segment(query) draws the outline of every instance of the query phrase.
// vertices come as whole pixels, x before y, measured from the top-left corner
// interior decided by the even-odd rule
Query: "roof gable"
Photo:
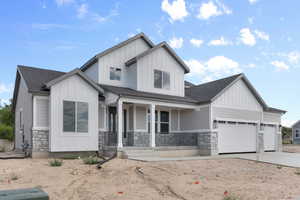
[[[87,70],[90,66],[96,62],[97,62],[98,58],[99,58],[110,53],[115,50],[120,48],[138,39],[143,39],[150,48],[154,47],[155,46],[151,40],[143,33],[140,33],[136,35],[114,46],[105,50],[100,53],[99,53],[86,62],[80,69],[83,71]]]
[[[262,111],[263,107],[256,97],[246,84],[244,80],[242,78],[235,81],[234,80],[234,84],[231,84],[230,87],[213,98],[213,105],[217,106],[235,108],[239,109],[252,110]]]
[[[90,85],[95,89],[103,94],[104,92],[102,88],[100,87],[95,83],[79,69],[77,68],[57,78],[50,81],[45,84],[46,88],[50,89],[51,87],[52,86],[72,76],[77,75],[87,82]]]
[[[163,42],[159,44],[148,50],[147,50],[133,58],[132,58],[125,63],[125,65],[129,67],[131,65],[137,62],[137,60],[138,60],[161,48],[167,49],[166,50],[177,62],[184,70],[185,73],[189,73],[190,69],[189,68],[185,63],[175,52],[166,42]]]

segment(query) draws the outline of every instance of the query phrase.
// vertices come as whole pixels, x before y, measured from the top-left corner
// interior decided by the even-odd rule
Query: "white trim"
[[[256,112],[260,112],[264,113],[263,110],[264,109],[258,110],[253,110],[249,109],[241,108],[234,106],[223,106],[225,105],[220,106],[216,105],[213,103],[213,107],[216,108],[220,108],[231,109],[238,110],[249,111]]]
[[[226,118],[215,118],[215,120],[220,121],[228,121],[237,122],[252,123],[259,124],[260,122],[259,121],[249,120],[238,119]]]
[[[51,129],[48,127],[34,127],[33,126],[32,131],[48,131]]]
[[[123,116],[123,103],[121,99],[119,99],[117,107],[117,114],[118,120],[117,118],[118,125],[117,134],[118,138],[117,142],[118,148],[123,148],[123,130],[122,132],[123,128],[123,120],[122,122]]]
[[[136,131],[136,106],[134,103],[133,108],[133,131]]]
[[[49,96],[33,96],[33,125],[32,130],[49,130],[50,122],[50,100]],[[36,101],[39,99],[44,100],[48,100],[48,126],[46,127],[38,127],[36,123],[37,123],[36,118],[36,112],[37,110],[36,105]],[[22,107],[20,110],[21,111],[23,111]]]
[[[169,132],[172,133],[191,133],[195,132],[199,133],[208,132],[218,131],[218,129],[195,129],[193,130],[187,130],[173,131]]]
[[[177,131],[180,131],[181,129],[181,124],[180,126],[181,120],[180,122],[181,118],[180,120],[180,114],[181,114],[180,110],[177,110],[178,119],[177,123],[178,123],[177,127]]]
[[[150,124],[151,122],[150,129],[150,145],[151,147],[155,147],[156,146],[155,137],[156,136],[155,129],[155,104],[151,104],[150,107],[150,118],[151,116]]]
[[[156,106],[162,106],[178,108],[195,109],[199,108],[199,106],[193,105],[180,104],[172,103],[167,103],[158,101],[144,100],[135,99],[129,98],[122,98],[123,102],[133,103],[138,104],[145,104],[147,105],[152,104],[156,104]],[[203,107],[202,105],[201,107]]]
[[[276,125],[277,126],[281,124],[279,123],[273,122],[269,122],[263,121],[261,123],[269,125]]]
[[[99,131],[107,131],[107,122],[106,124],[107,120],[107,107],[104,103],[100,102],[99,103],[99,107],[100,105],[99,109],[100,107],[104,108],[104,114],[103,112],[104,116],[104,120],[103,118],[104,124],[103,123],[104,127],[102,128],[99,127],[99,125],[98,123],[98,127]],[[98,113],[98,117],[99,117],[99,113]],[[99,112],[99,110],[97,111]],[[101,119],[97,119],[99,120]],[[99,121],[97,122],[99,123]]]

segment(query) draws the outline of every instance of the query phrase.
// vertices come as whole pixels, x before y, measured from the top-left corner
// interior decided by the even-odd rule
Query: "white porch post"
[[[122,100],[119,100],[118,102],[117,111],[118,109],[117,115],[118,113],[117,117],[118,115],[118,132],[117,130],[118,138],[118,148],[123,148],[123,143],[122,141],[123,137],[122,133],[123,125],[122,117],[123,119],[123,104]]]
[[[155,141],[155,104],[151,104],[150,107],[150,114],[151,118],[150,125],[151,126],[150,131],[150,145],[151,147],[155,147],[156,146]]]

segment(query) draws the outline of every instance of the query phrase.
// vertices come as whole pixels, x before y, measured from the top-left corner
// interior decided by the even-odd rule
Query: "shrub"
[[[300,169],[297,169],[295,173],[296,175],[300,175]]]
[[[1,146],[0,147],[0,152],[5,152],[5,147]]]
[[[83,160],[84,164],[91,165],[99,164],[97,163],[101,160],[99,158],[95,157],[85,157],[87,158],[83,158]]]
[[[13,141],[14,138],[13,129],[12,127],[7,125],[1,124],[0,125],[0,139],[6,139],[10,141]]]
[[[61,160],[55,159],[50,161],[49,160],[49,165],[52,167],[57,167],[62,166],[62,162],[63,163]]]
[[[18,175],[14,174],[11,174],[10,176],[10,180],[13,180],[14,181],[19,179]]]
[[[72,160],[80,158],[77,156],[79,155],[76,155],[72,154],[74,155],[70,154],[68,155],[66,155],[61,158],[64,160]]]
[[[231,195],[228,195],[224,197],[223,200],[238,200],[240,199],[235,196]]]

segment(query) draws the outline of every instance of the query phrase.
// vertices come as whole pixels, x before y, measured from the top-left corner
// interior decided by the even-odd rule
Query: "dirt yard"
[[[287,145],[283,145],[283,150],[284,152],[295,153],[300,153],[300,145],[289,144]]]
[[[153,162],[149,163],[117,159],[105,164],[102,169],[98,170],[95,166],[84,165],[81,160],[65,160],[62,167],[49,167],[47,159],[26,159],[24,160],[0,160],[0,190],[35,187],[39,187],[48,192],[51,200],[111,200],[115,199],[138,200],[157,200],[161,199],[166,200],[193,200],[197,199],[214,200],[222,200],[224,197],[224,192],[238,197],[243,200],[266,199],[274,200],[293,199],[300,197],[300,175],[297,175],[298,170],[293,168],[289,168],[243,160],[234,159],[212,160],[185,161]]]

